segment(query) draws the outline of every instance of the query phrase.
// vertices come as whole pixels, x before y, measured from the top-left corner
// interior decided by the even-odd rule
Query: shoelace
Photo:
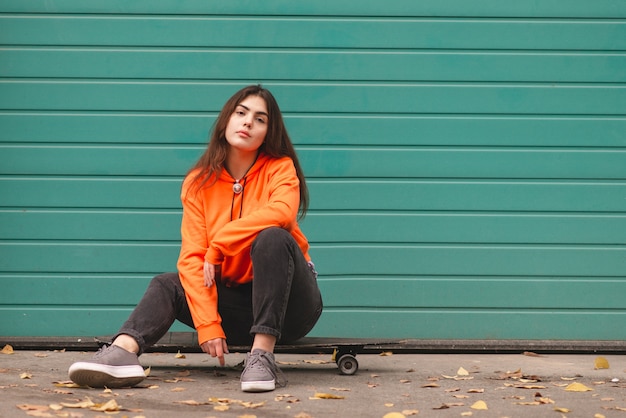
[[[101,346],[100,347],[96,353],[95,352],[94,358],[97,359],[103,356],[108,351],[111,346],[110,344],[105,344]]]
[[[269,370],[276,383],[277,386],[282,387],[286,386],[287,381],[282,371],[275,363],[271,358],[267,352],[261,353],[255,353],[250,355],[249,360],[249,365],[246,367],[255,368],[262,368],[265,370]]]

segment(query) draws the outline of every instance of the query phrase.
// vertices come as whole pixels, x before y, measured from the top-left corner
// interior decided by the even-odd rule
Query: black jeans
[[[281,342],[293,341],[303,337],[313,328],[322,313],[322,299],[317,283],[315,270],[305,259],[297,243],[287,231],[279,228],[269,228],[259,233],[252,246],[251,253],[254,275],[252,283],[228,288],[217,279],[218,299],[218,310],[222,319],[222,327],[226,335],[228,345],[251,345],[255,334],[260,333],[273,335]],[[193,328],[193,322],[178,273],[164,273],[153,278],[141,300],[116,335],[127,334],[136,340],[140,348],[140,354],[164,336],[176,319]]]

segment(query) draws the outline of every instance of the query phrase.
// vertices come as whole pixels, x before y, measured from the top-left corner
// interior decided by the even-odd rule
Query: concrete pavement
[[[597,417],[626,417],[626,356],[615,354],[602,355],[608,361],[609,369],[595,369],[595,354],[447,354],[362,354],[358,356],[360,368],[354,376],[340,375],[329,355],[277,354],[277,359],[289,382],[287,386],[268,393],[251,394],[240,391],[238,378],[244,354],[228,354],[226,367],[216,367],[216,361],[202,353],[148,353],[140,357],[142,365],[149,369],[149,378],[138,388],[106,390],[73,387],[67,384],[67,369],[72,362],[89,359],[94,352],[65,351],[15,350],[12,354],[0,354],[0,417],[111,417],[109,412],[92,410],[88,401],[101,407],[106,404],[117,413],[112,416],[158,418],[181,416],[205,418],[210,417],[366,417],[381,418],[393,412],[392,417]],[[569,391],[567,387],[582,389],[586,391]]]

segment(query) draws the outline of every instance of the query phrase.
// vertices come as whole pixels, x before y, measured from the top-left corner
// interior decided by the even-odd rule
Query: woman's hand
[[[215,284],[216,272],[218,268],[218,266],[208,263],[210,262],[205,261],[204,264],[203,269],[204,283],[206,287],[210,287],[214,285]]]
[[[200,345],[203,351],[208,354],[212,357],[217,357],[219,361],[220,366],[225,366],[225,360],[224,355],[229,353],[227,344],[225,339],[219,338],[215,339],[206,341]]]

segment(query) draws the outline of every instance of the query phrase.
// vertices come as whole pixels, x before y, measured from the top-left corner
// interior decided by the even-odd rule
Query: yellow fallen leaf
[[[149,377],[151,370],[151,366],[148,367],[148,368],[144,370],[144,373],[146,377]]]
[[[394,406],[394,404],[392,403],[385,403],[384,405],[385,407],[389,407],[389,408]]]
[[[193,400],[185,400],[181,401],[176,401],[173,403],[177,403],[186,405],[195,406],[205,405],[208,404],[203,402],[203,403]]]
[[[231,408],[227,405],[217,405],[213,407],[214,410],[219,411],[226,411],[230,409]]]
[[[2,354],[14,354],[14,351],[12,346],[8,344],[6,344],[0,352]]]
[[[383,418],[406,418],[406,417],[403,413],[395,412],[391,412],[384,415]]]
[[[472,405],[470,407],[471,409],[480,410],[486,410],[488,409],[487,405],[484,401],[480,400],[478,401],[477,401]]]
[[[403,409],[402,414],[406,416],[411,416],[419,414],[419,410],[415,409],[411,409],[413,410],[404,410]]]
[[[594,416],[594,418],[606,418],[605,415],[598,413],[597,412]]]
[[[49,407],[50,409],[55,411],[59,411],[63,409],[63,406],[59,404],[50,404]]]
[[[535,399],[542,404],[554,404],[555,402],[555,401],[547,397],[536,397]]]
[[[576,382],[570,384],[564,389],[567,391],[580,392],[593,391],[593,389],[586,386],[580,383]]]
[[[567,408],[559,407],[555,407],[554,410],[558,412],[564,413],[568,413],[572,411],[571,410]]]
[[[81,386],[71,381],[55,381],[57,382],[53,382],[54,386],[58,387],[71,388],[78,388]]]
[[[514,387],[518,388],[523,389],[546,389],[546,387],[541,385],[517,385]]]
[[[259,402],[255,402],[257,403],[249,402],[240,402],[240,405],[245,408],[251,409],[255,409],[264,406],[266,403],[266,401],[263,401]]]
[[[392,356],[393,354],[393,352],[388,351],[386,352],[382,352],[381,351],[380,356]]]
[[[177,387],[170,390],[172,392],[181,392],[186,390],[186,388],[182,387]]]
[[[462,367],[460,367],[457,372],[457,375],[460,376],[468,376],[469,374],[469,372],[465,369]]]
[[[302,361],[305,362],[303,363],[318,365],[328,364],[332,363],[331,361],[327,360],[308,360],[306,359]],[[295,363],[296,365],[298,364],[296,363]]]
[[[465,411],[467,412],[463,412],[462,411],[461,416],[471,416],[474,414],[470,411]]]
[[[343,396],[326,393],[315,393],[313,397],[309,398],[312,399],[345,399],[345,397]]]
[[[23,379],[30,379],[32,378],[32,374],[28,373],[25,372],[25,373],[20,374],[20,378]]]
[[[91,401],[89,397],[85,399],[87,400],[75,403],[59,403],[63,406],[67,408],[90,408],[96,405],[96,404]]]
[[[88,409],[100,412],[115,412],[120,411],[120,407],[114,399],[112,399],[107,402],[103,404],[98,404]]]
[[[187,357],[183,354],[181,354],[180,349],[175,356],[175,358],[180,359],[184,359]]]
[[[437,388],[441,386],[436,383],[430,383],[420,386],[423,388]]]
[[[474,388],[476,389],[470,389],[466,392],[469,393],[484,393],[485,390],[484,389],[480,389]]]
[[[609,369],[609,363],[607,359],[603,357],[599,356],[601,357],[597,357],[594,362],[594,367],[596,370],[599,369]]]

